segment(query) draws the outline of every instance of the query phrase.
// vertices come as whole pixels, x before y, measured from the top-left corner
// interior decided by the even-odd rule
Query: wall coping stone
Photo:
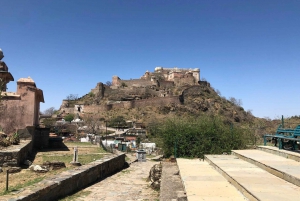
[[[9,195],[1,196],[1,201],[10,201],[14,200],[23,201],[37,201],[39,200],[48,201],[63,197],[75,192],[96,181],[116,172],[122,169],[125,162],[125,153],[115,154],[111,155],[111,157],[94,161],[90,163],[71,170],[65,171],[61,173],[45,179],[31,186],[24,188],[14,195],[10,194]],[[110,162],[114,163],[113,165],[109,164]],[[72,180],[76,180],[76,182],[72,182]]]
[[[5,153],[12,152],[18,152],[23,148],[28,145],[31,141],[32,140],[21,140],[19,144],[17,145],[11,145],[7,147],[5,147],[2,149],[0,149],[0,153],[3,152],[7,152]]]

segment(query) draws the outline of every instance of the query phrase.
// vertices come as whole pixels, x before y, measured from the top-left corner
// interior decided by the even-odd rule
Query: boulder
[[[40,173],[44,173],[50,171],[46,168],[48,167],[37,165],[31,165],[29,168],[30,170],[36,172]]]
[[[19,167],[12,167],[8,169],[8,172],[11,173],[16,173],[21,171],[21,168]]]
[[[47,169],[51,170],[55,170],[63,168],[66,168],[66,166],[64,162],[57,161],[49,162],[51,161],[47,161],[43,163],[43,166],[47,166]]]
[[[153,189],[157,190],[160,189],[161,178],[162,170],[162,165],[160,164],[155,164],[150,170],[149,177],[150,183],[151,181],[150,185]]]

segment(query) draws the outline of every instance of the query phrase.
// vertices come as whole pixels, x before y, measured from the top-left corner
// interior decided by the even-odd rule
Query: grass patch
[[[156,155],[154,155],[146,154],[146,158],[151,158],[149,159],[156,157]]]
[[[92,192],[90,191],[80,191],[74,194],[69,196],[62,199],[59,199],[59,201],[71,201],[77,199],[79,198],[77,197],[84,197],[90,194]]]
[[[32,180],[30,180],[22,184],[18,184],[14,186],[10,186],[8,187],[8,191],[5,191],[5,188],[0,194],[0,196],[8,194],[12,192],[20,190],[20,189],[25,187],[30,186],[41,181],[46,177],[44,176],[40,177],[39,177]]]
[[[69,147],[70,145],[70,147],[75,146],[96,146],[92,144],[89,142],[80,142],[74,141],[76,142],[65,142],[63,143]]]
[[[57,156],[42,156],[43,160],[43,162],[48,161],[58,161],[63,162],[67,165],[68,164],[72,161],[73,161],[73,155],[69,154],[65,154],[67,155]],[[95,153],[93,154],[87,154],[79,155],[78,160],[82,165],[84,165],[99,159],[103,158],[103,155],[102,155]]]

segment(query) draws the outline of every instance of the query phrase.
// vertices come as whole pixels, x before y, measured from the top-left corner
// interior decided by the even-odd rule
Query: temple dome
[[[21,78],[16,82],[22,82],[31,83],[35,83],[33,79],[30,77],[26,78]]]

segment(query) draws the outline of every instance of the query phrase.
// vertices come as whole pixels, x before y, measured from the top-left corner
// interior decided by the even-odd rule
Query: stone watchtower
[[[0,78],[2,83],[0,83],[1,84],[3,84],[2,89],[3,90],[0,90],[5,92],[7,88],[6,86],[8,82],[13,81],[14,81],[14,79],[10,72],[8,72],[8,68],[4,61],[2,61],[2,60],[4,56],[3,52],[0,48]]]

